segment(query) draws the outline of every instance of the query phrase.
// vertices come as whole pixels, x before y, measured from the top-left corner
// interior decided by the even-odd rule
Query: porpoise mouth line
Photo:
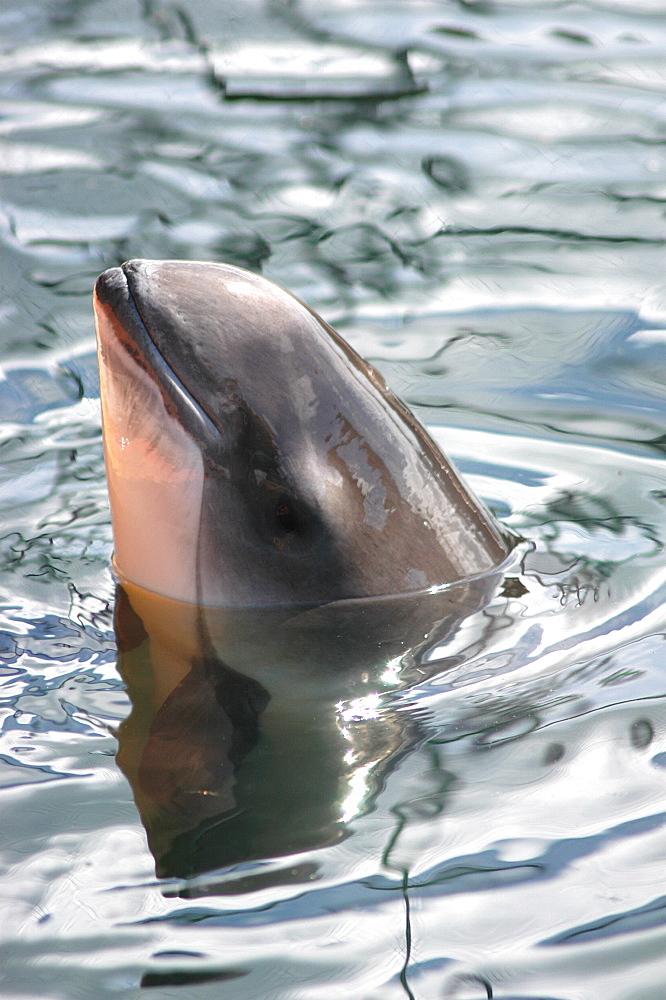
[[[142,355],[149,373],[154,376],[159,388],[167,392],[172,403],[176,408],[186,430],[187,430],[187,414],[183,409],[196,412],[198,426],[197,432],[204,428],[208,435],[216,439],[221,438],[221,429],[169,362],[152,336],[142,313],[139,303],[133,295],[131,284],[122,264],[118,269],[123,275],[129,301],[138,319],[135,330],[123,329],[134,340]]]

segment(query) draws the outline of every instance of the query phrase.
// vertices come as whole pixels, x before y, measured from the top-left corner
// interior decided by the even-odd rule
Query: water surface
[[[666,530],[665,382],[666,20],[660,3],[391,2],[194,0],[185,5],[148,0],[5,0],[0,13],[0,342],[0,587],[2,864],[0,989],[7,997],[229,997],[504,1000],[649,1000],[665,996],[666,690],[663,538]],[[366,801],[349,802],[345,838],[285,855],[249,859],[194,874],[159,874],[129,782],[114,757],[132,706],[116,665],[110,525],[103,470],[90,292],[98,271],[135,256],[222,260],[259,270],[305,299],[379,367],[502,520],[525,539],[492,602],[427,651],[425,680],[361,704],[347,690],[344,721],[356,732],[400,718],[402,742]]]

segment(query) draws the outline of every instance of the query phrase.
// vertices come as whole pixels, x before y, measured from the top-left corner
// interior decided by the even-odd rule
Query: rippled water
[[[0,12],[0,339],[3,365],[0,398],[2,745],[0,752],[2,891],[0,990],[9,997],[166,996],[252,998],[501,998],[505,1000],[652,1000],[666,996],[666,684],[663,538],[666,530],[665,383],[666,19],[660,0],[560,3],[324,0],[189,0],[4,0]],[[401,719],[402,742],[368,802],[351,809],[346,838],[285,857],[257,858],[189,876],[156,872],[131,786],[115,760],[118,725],[135,717],[116,665],[110,530],[103,469],[90,300],[93,279],[102,268],[136,256],[226,260],[261,271],[305,298],[386,374],[501,518],[525,539],[494,602],[429,651],[423,681],[375,705],[378,720]]]

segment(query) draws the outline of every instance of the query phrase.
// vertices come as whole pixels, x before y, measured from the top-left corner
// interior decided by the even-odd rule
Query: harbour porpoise
[[[200,606],[250,606],[329,601],[420,591],[491,572],[505,560],[511,545],[490,514],[473,495],[417,420],[387,387],[381,375],[304,303],[274,283],[246,270],[220,263],[134,260],[105,271],[97,281],[94,297],[98,341],[105,454],[114,535],[116,568],[121,577],[149,591]]]
[[[132,701],[132,712],[120,728],[118,760],[132,787],[160,876],[190,877],[231,863],[288,855],[338,841],[372,804],[391,770],[428,734],[426,722],[383,700],[443,669],[436,650],[466,621],[466,641],[481,642],[496,618],[479,614],[497,590],[511,543],[410,412],[392,394],[379,374],[302,302],[265,278],[222,263],[138,261],[103,272],[95,288],[104,438],[119,590],[115,609],[120,669]]]

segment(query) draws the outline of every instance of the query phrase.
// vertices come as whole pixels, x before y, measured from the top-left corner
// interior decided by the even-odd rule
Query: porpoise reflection
[[[409,411],[389,391],[380,375],[303,303],[270,281],[232,266],[210,263],[133,261],[101,274],[95,290],[104,440],[119,589],[116,617],[120,667],[133,703],[133,712],[120,729],[119,762],[132,785],[160,875],[190,876],[231,862],[290,854],[343,837],[353,816],[367,809],[392,766],[423,737],[422,725],[396,709],[378,707],[381,694],[429,676],[423,650],[441,642],[492,597],[512,544]]]
[[[135,260],[101,274],[95,292],[105,451],[117,566],[123,577],[151,591],[180,600],[206,605],[239,605],[321,601],[417,591],[488,572],[505,560],[509,546],[494,520],[463,483],[424,429],[387,388],[382,377],[301,301],[268,280],[227,264]]]

